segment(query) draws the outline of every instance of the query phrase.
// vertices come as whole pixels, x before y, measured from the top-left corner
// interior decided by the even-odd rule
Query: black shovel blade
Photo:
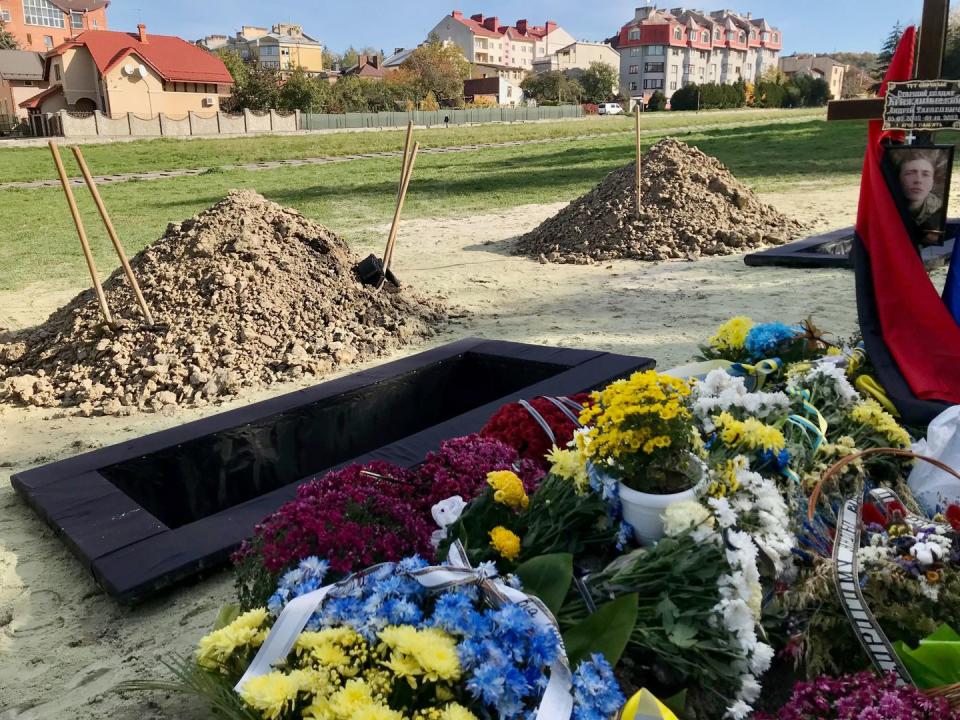
[[[388,269],[384,271],[383,261],[376,256],[371,254],[355,266],[354,271],[360,281],[364,284],[376,287],[380,287],[386,281],[392,282],[395,286],[400,287],[400,283],[392,271]]]

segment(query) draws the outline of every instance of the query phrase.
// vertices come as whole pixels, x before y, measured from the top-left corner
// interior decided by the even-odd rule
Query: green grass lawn
[[[127,250],[131,255],[161,235],[169,221],[179,221],[220,200],[230,188],[250,188],[281,204],[293,206],[339,233],[357,247],[378,246],[384,240],[370,228],[390,222],[399,172],[399,158],[363,160],[343,164],[258,171],[217,171],[200,176],[148,182],[130,182],[105,187],[101,190]],[[418,162],[405,212],[405,218],[469,215],[518,205],[571,200],[589,189],[608,173],[632,159],[633,139],[627,134],[581,141],[422,157]],[[857,180],[865,143],[865,128],[860,124],[810,121],[791,125],[773,124],[742,128],[720,128],[679,135],[727,164],[739,178],[758,190],[779,190],[799,182],[826,185]],[[62,192],[58,189],[0,191],[0,283],[0,290],[17,290],[39,280],[82,288],[87,281],[85,265]],[[105,275],[118,264],[86,189],[78,189],[77,195],[100,271]]]
[[[94,175],[188,168],[211,167],[273,160],[345,155],[402,149],[405,133],[404,129],[376,132],[362,132],[199,140],[161,139],[123,143],[83,145],[84,155]],[[416,137],[423,147],[447,147],[465,144],[568,137],[585,134],[629,132],[633,127],[633,118],[615,116],[590,118],[580,121],[491,125],[443,129],[417,130]],[[800,121],[823,116],[823,109],[771,110],[653,113],[643,116],[644,131],[660,131],[689,126],[717,126],[773,120]],[[56,178],[55,170],[47,147],[0,149],[0,183]],[[71,176],[80,176],[71,152],[62,154]]]

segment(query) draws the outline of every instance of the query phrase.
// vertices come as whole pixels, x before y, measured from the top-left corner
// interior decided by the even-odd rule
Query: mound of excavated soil
[[[0,400],[49,407],[75,407],[84,414],[115,414],[203,405],[252,387],[307,375],[321,375],[341,366],[383,355],[398,347],[432,335],[447,318],[445,307],[406,288],[398,289],[387,283],[379,292],[358,282],[352,270],[357,261],[343,240],[326,228],[251,191],[234,191],[224,200],[182,224],[171,224],[164,236],[130,260],[157,325],[147,328],[121,269],[105,282],[106,295],[116,323],[112,329],[105,326],[93,290],[85,291],[36,328],[25,331],[0,346]]]
[[[642,207],[638,215],[636,205],[635,163],[611,173],[595,188],[519,239],[515,252],[549,262],[584,264],[615,259],[632,259],[654,261],[673,259],[695,259],[703,255],[727,255],[770,244],[783,244],[799,235],[804,227],[762,202],[719,161],[673,138],[666,138],[650,148],[642,160]]]

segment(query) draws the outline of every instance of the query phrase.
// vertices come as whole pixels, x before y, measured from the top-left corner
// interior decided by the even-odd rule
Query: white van
[[[618,115],[624,113],[622,106],[618,103],[603,103],[598,105],[598,114],[603,115]]]

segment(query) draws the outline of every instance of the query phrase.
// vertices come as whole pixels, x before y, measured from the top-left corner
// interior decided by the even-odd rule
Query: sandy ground
[[[844,337],[855,331],[853,274],[838,270],[751,269],[744,265],[740,256],[663,264],[621,262],[592,266],[548,266],[508,255],[515,236],[537,225],[563,204],[515,208],[472,218],[409,222],[403,229],[397,255],[399,277],[421,289],[443,295],[470,313],[433,342],[439,345],[467,335],[651,356],[665,369],[688,360],[717,325],[733,314],[748,314],[759,320],[797,321],[811,314],[820,326]],[[108,598],[58,539],[13,492],[7,479],[15,472],[193,420],[215,410],[194,410],[172,418],[152,414],[125,418],[63,418],[51,410],[0,408],[0,720],[99,718],[199,718],[207,716],[194,702],[163,694],[122,696],[112,689],[121,680],[157,677],[160,658],[188,653],[213,622],[220,605],[233,600],[231,573],[226,571],[132,610],[121,608]],[[852,224],[857,202],[856,186],[816,190],[812,186],[764,196],[781,210],[822,230]],[[53,290],[40,284],[16,294],[0,294],[0,329],[36,324],[81,288]],[[220,411],[296,389],[290,384],[254,394],[215,409]]]

